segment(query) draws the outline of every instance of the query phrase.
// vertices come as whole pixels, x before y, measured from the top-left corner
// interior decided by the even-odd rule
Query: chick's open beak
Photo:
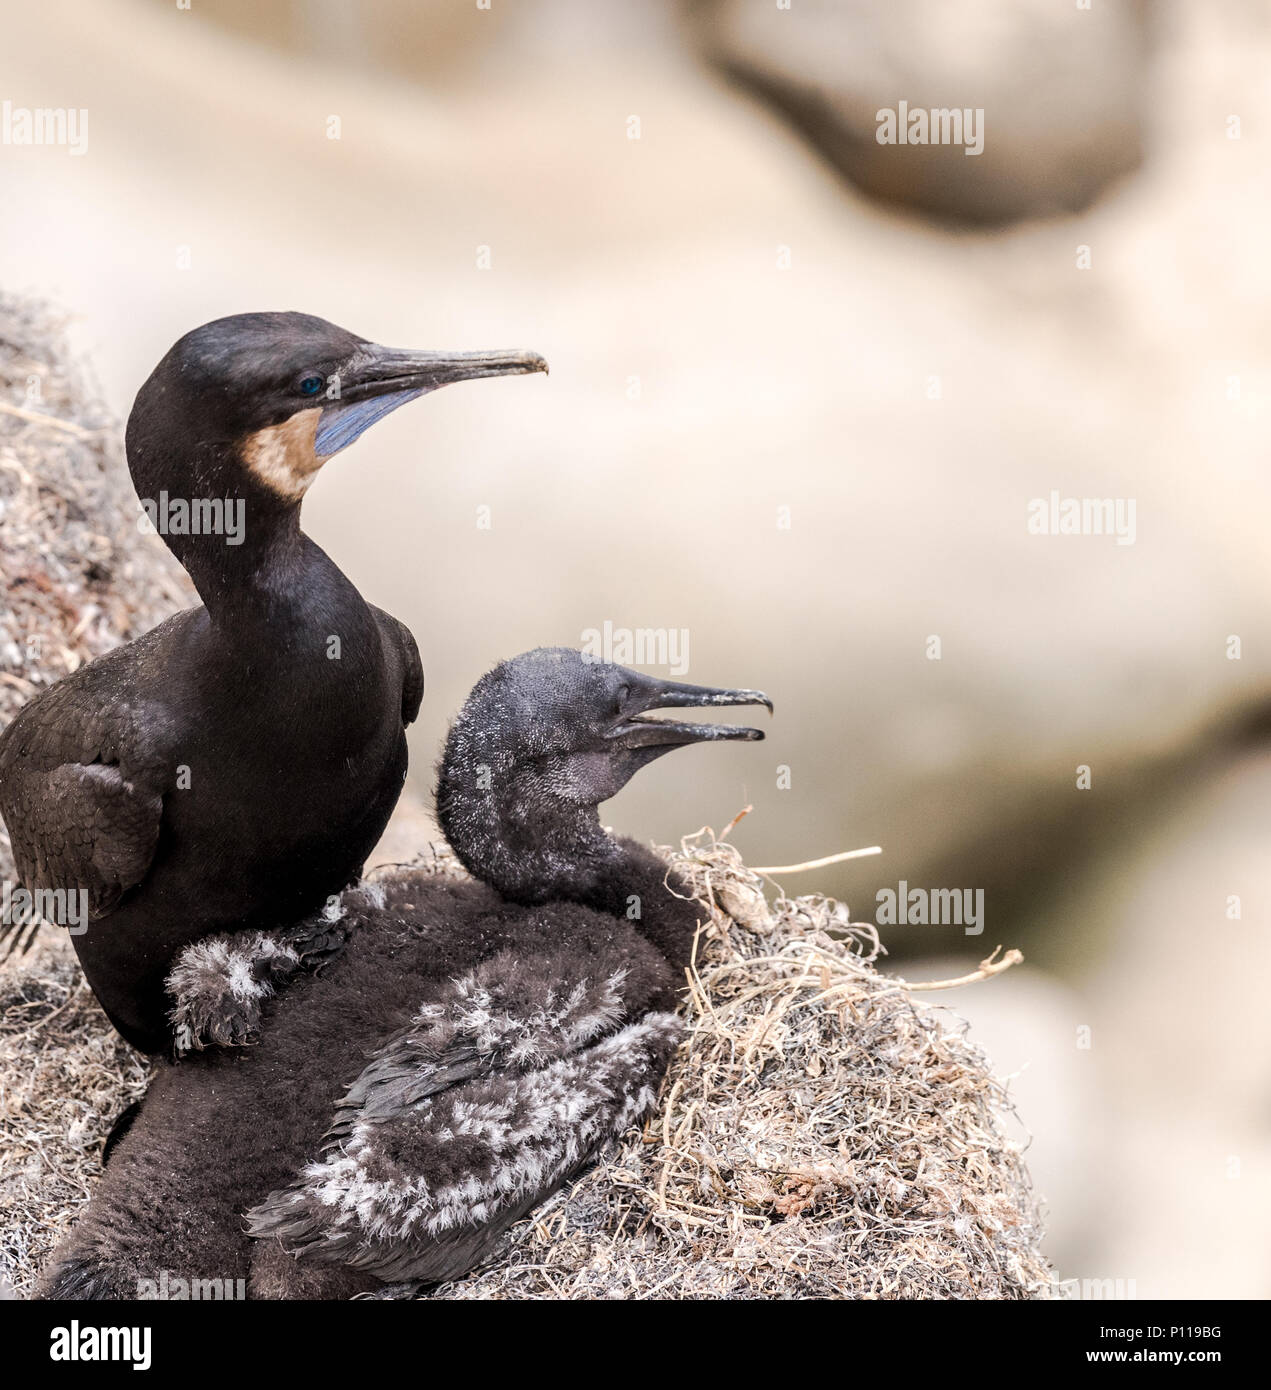
[[[744,726],[668,720],[642,717],[650,711],[674,708],[708,708],[745,705],[763,705],[772,713],[773,703],[763,692],[750,689],[718,689],[643,677],[640,684],[632,690],[628,706],[608,737],[629,748],[648,747],[669,747],[707,741],[758,741],[765,737],[760,729]]]

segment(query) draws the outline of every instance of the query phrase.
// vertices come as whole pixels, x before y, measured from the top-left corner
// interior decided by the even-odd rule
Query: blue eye
[[[300,384],[300,389],[303,394],[309,396],[315,395],[321,390],[323,383],[323,379],[319,376],[311,376],[302,380]]]

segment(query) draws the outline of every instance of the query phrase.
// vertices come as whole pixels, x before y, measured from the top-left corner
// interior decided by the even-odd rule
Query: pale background
[[[897,941],[910,976],[970,967],[997,942],[1024,947],[1029,965],[950,999],[1016,1084],[1061,1275],[1130,1281],[1139,1295],[1267,1295],[1271,1058],[1263,998],[1271,928],[1267,687],[1271,232],[1271,17],[1261,5],[975,3],[611,4],[574,0],[252,4],[45,0],[5,6],[0,99],[89,108],[88,153],[1,146],[0,283],[60,301],[118,413],[170,342],[197,322],[244,309],[306,309],[387,344],[439,348],[530,346],[549,357],[551,377],[464,384],[397,413],[326,470],[305,504],[306,527],[372,599],[413,627],[429,676],[412,777],[425,798],[444,725],[476,677],[498,658],[602,626],[688,628],[693,681],[764,686],[778,703],[764,746],[697,749],[657,765],[606,810],[623,830],[665,841],[755,805],[735,838],[752,862],[780,863],[879,842],[884,856],[786,883],[839,894],[868,917],[879,886],[984,887],[989,925],[981,938],[935,927]],[[986,154],[897,163],[871,141],[874,108],[900,100],[987,107]],[[1028,535],[1026,505],[1050,493],[1136,498],[1138,541]],[[710,58],[812,95],[794,123]]]

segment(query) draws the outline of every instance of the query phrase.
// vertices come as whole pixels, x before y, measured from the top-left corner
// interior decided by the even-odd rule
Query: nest
[[[19,1295],[29,1294],[44,1263],[90,1196],[100,1171],[102,1142],[120,1111],[143,1095],[149,1078],[149,1061],[132,1050],[114,1031],[84,981],[66,934],[47,927],[19,969],[12,962],[0,972],[0,1297],[7,1286]]]
[[[188,580],[158,539],[138,533],[139,508],[125,468],[117,427],[67,349],[64,321],[40,304],[0,292],[0,567],[6,579],[0,597],[0,728],[35,694],[100,654],[143,633],[191,599]],[[0,878],[12,879],[13,869],[7,837],[0,831]]]

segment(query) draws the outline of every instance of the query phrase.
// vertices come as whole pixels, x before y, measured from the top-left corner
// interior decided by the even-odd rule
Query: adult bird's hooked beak
[[[758,741],[764,738],[763,731],[752,727],[642,718],[649,711],[674,708],[703,708],[746,705],[763,705],[772,713],[774,704],[763,692],[749,689],[715,689],[642,676],[630,689],[617,722],[606,736],[627,748],[671,747],[705,741],[741,740]]]
[[[328,387],[313,447],[317,457],[326,459],[350,445],[368,428],[400,406],[451,383],[470,379],[549,371],[543,356],[526,350],[443,352],[388,348],[367,342]]]

